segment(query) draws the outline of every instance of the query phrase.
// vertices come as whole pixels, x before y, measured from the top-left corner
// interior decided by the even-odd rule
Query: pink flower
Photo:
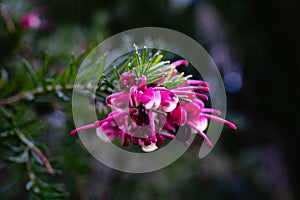
[[[140,105],[142,104],[147,110],[152,109],[152,108],[157,109],[161,103],[161,95],[159,91],[154,91],[151,87],[147,89],[144,91],[139,88],[133,87],[132,86],[133,90],[131,92],[131,96],[134,101],[133,105]]]
[[[53,29],[54,25],[52,21],[43,18],[43,15],[45,15],[46,11],[45,7],[37,7],[33,9],[32,10],[22,17],[20,23],[22,27],[26,29],[43,30],[49,30]]]
[[[114,111],[110,113],[107,118],[97,121],[93,124],[80,127],[72,131],[70,135],[74,135],[78,131],[93,128],[97,128],[97,134],[101,139],[109,142],[113,141],[115,137],[122,137],[121,146],[128,146],[130,142],[134,145],[140,145],[143,151],[149,152],[155,150],[163,145],[166,139],[176,139],[175,135],[179,128],[183,126],[194,131],[201,136],[210,148],[213,144],[204,132],[208,125],[208,120],[214,120],[225,124],[233,129],[237,129],[234,124],[224,119],[220,118],[215,115],[220,115],[220,111],[209,108],[205,108],[205,103],[201,100],[207,100],[208,96],[205,93],[209,92],[208,84],[206,82],[197,80],[188,80],[171,90],[158,85],[166,79],[161,79],[150,87],[147,83],[146,77],[143,75],[138,78],[133,73],[125,72],[120,77],[120,81],[123,91],[110,95],[106,99],[107,104]],[[177,77],[177,71],[175,68],[180,65],[189,65],[185,60],[180,60],[175,62],[170,65],[169,76]],[[177,138],[187,143],[188,138]]]

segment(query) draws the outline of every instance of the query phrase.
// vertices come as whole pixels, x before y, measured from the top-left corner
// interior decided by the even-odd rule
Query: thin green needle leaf
[[[116,79],[119,80],[120,78],[120,74],[117,68],[114,66],[114,74]]]
[[[108,81],[109,80],[104,79],[103,81],[105,85],[113,89],[114,89],[114,88],[113,84]]]
[[[41,74],[38,74],[40,82],[42,82],[42,85],[45,90],[47,86],[46,79],[46,69],[47,71],[49,61],[47,56],[44,56],[42,69],[41,70]]]
[[[147,75],[148,71],[151,66],[152,60],[152,58],[149,58],[148,62],[144,65],[146,65],[143,69],[142,73],[143,75]]]
[[[144,46],[141,58],[141,61],[142,65],[145,65],[146,63],[147,49],[146,46]]]
[[[163,71],[169,68],[171,66],[167,65],[168,63],[169,65],[170,61],[163,61],[161,62],[160,62],[157,64],[151,67],[147,73],[148,74],[154,73],[155,71],[155,74],[157,70],[162,71]]]
[[[37,88],[38,86],[38,79],[34,70],[30,64],[27,60],[23,59],[22,62],[23,66],[24,66],[27,73],[32,82],[34,88]]]
[[[132,69],[132,70],[135,76],[135,77],[139,78],[137,69],[135,68]]]
[[[139,54],[137,45],[134,44],[135,50],[134,57],[135,55],[136,67],[138,73],[136,74],[139,75],[141,74],[141,68],[140,70],[142,63],[142,62],[141,58]],[[138,77],[140,76],[136,76]]]
[[[105,67],[106,55],[104,55],[101,59],[99,63],[95,65],[99,68],[98,69],[97,76],[95,81],[94,84],[97,84],[100,80],[103,74],[104,68]]]
[[[147,83],[151,83],[155,82],[159,80],[166,75],[164,74],[156,74],[158,75],[154,75],[150,77],[147,79]]]
[[[91,68],[90,70],[85,77],[85,80],[83,84],[86,85],[92,80],[94,75],[96,72],[98,67],[99,67],[98,63],[95,63]]]
[[[165,80],[165,81],[169,81],[173,74],[175,69],[175,67],[172,67],[170,72],[168,74]]]
[[[28,157],[28,152],[26,149],[23,153],[17,156],[12,156],[6,159],[9,161],[17,163],[24,163]]]
[[[12,118],[11,118],[5,109],[2,108],[4,107],[0,107],[0,113],[3,118],[9,123],[12,124],[13,122]]]
[[[156,57],[155,58],[152,63],[152,67],[153,66],[160,62],[163,57],[164,56],[160,54]]]
[[[183,71],[180,75],[176,76],[176,77],[174,81],[174,82],[178,81],[183,77],[184,73]]]
[[[78,65],[76,64],[78,64],[75,56],[73,52],[71,55],[71,63],[76,66]]]

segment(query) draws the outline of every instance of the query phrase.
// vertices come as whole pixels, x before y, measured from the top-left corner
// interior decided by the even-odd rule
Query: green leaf
[[[116,79],[119,80],[120,80],[120,74],[117,68],[114,66],[114,74]]]
[[[143,51],[141,57],[141,64],[144,65],[146,64],[147,50],[146,46],[144,46]]]
[[[9,145],[10,146],[6,148],[8,149],[12,152],[17,153],[23,152],[25,150],[24,147],[25,146],[20,146],[12,145],[13,144]]]
[[[155,54],[153,58],[152,65],[153,66],[160,62],[162,60],[163,56],[162,54],[158,53],[159,54]]]
[[[43,165],[43,161],[37,156],[35,152],[31,150],[30,152],[32,156],[32,157],[34,160],[36,162],[41,165]]]
[[[149,58],[148,62],[143,65],[143,69],[142,74],[146,76],[147,76],[147,73],[151,65],[152,59],[153,58]]]
[[[170,80],[170,79],[172,76],[174,72],[175,68],[176,67],[172,67],[165,80],[166,81]]]
[[[184,75],[184,72],[181,72],[183,73],[179,73],[181,74],[177,76],[176,77],[174,81],[175,82],[179,81]]]
[[[9,131],[5,131],[0,133],[0,137],[7,137],[9,135],[8,132]]]
[[[134,54],[136,63],[136,68],[138,73],[137,74],[138,76],[136,77],[139,77],[141,70],[140,72],[141,68],[141,65],[142,61],[140,56],[138,52],[138,48],[134,43],[135,50]]]
[[[167,65],[171,62],[169,61],[163,61],[161,62],[160,62],[150,68],[146,73],[147,75],[156,74],[158,72],[164,71],[170,68],[170,65]]]
[[[49,175],[49,174],[48,170],[44,167],[44,165],[39,163],[37,164],[38,163],[33,163],[32,166],[32,168],[35,174],[38,175]],[[56,175],[58,175],[62,174],[62,171],[57,169],[54,169]]]
[[[17,156],[12,156],[6,159],[9,160],[7,161],[18,163],[22,163],[26,162],[26,161],[28,157],[28,150],[25,150],[23,153]]]
[[[33,86],[33,88],[37,88],[38,86],[38,79],[35,72],[33,68],[27,60],[23,59],[22,62],[23,65],[28,75],[32,82]]]
[[[5,131],[4,131],[0,133],[0,137],[3,137],[4,138],[15,134],[15,132],[11,130],[7,130]]]
[[[66,102],[68,102],[70,99],[60,90],[55,90],[55,95],[60,99]]]
[[[40,196],[42,196],[44,200],[45,199],[63,199],[67,196],[69,195],[69,194],[65,192],[66,193],[62,193],[46,192],[40,192]]]
[[[147,84],[150,84],[159,80],[163,77],[164,77],[165,74],[156,74],[158,75],[154,75],[147,79]]]
[[[98,82],[100,78],[102,75],[104,67],[106,57],[105,55],[101,58],[100,62],[94,63],[91,68],[89,72],[86,74],[84,83],[82,84],[86,85],[92,80],[95,74],[97,74],[96,83]],[[99,76],[99,79],[98,78]]]
[[[26,190],[29,190],[27,191],[31,190],[31,189],[34,184],[34,180],[31,180],[27,182],[25,186]]]
[[[114,87],[112,83],[105,79],[104,78],[103,82],[105,85],[113,89],[114,89]]]
[[[97,76],[95,80],[94,85],[96,85],[100,80],[103,74],[104,68],[105,67],[106,55],[103,55],[99,63],[95,64],[98,69],[97,74]]]
[[[3,107],[0,107],[0,114],[8,123],[13,124],[13,120],[12,119]]]
[[[43,63],[41,69],[36,73],[37,75],[38,80],[41,84],[42,82],[42,86],[45,91],[47,86],[46,77],[46,72],[49,65],[48,66],[49,62],[49,59],[45,54],[43,58]]]

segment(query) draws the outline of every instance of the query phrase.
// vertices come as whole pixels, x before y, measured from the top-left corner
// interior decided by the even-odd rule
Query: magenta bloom
[[[49,30],[53,29],[54,25],[52,21],[48,20],[43,17],[45,15],[46,11],[45,7],[38,7],[32,10],[22,17],[20,23],[22,27],[26,29],[43,30]]]
[[[203,100],[207,100],[208,96],[205,93],[209,92],[208,84],[204,81],[184,79],[173,89],[169,89],[164,86],[180,80],[180,76],[175,68],[180,65],[188,65],[187,61],[180,60],[170,64],[170,68],[160,73],[167,73],[169,76],[162,76],[153,83],[147,84],[148,77],[142,75],[138,77],[133,73],[129,72],[124,72],[120,77],[120,83],[123,90],[117,93],[107,96],[106,103],[113,111],[107,118],[95,122],[95,123],[78,128],[71,132],[72,135],[81,130],[92,128],[96,128],[99,138],[108,142],[112,142],[117,136],[122,138],[121,146],[128,146],[130,143],[134,145],[140,145],[143,151],[148,152],[153,151],[160,147],[165,143],[165,139],[171,140],[176,139],[176,133],[180,127],[186,126],[191,130],[201,136],[209,147],[214,146],[204,132],[208,125],[209,120],[214,120],[225,124],[236,130],[236,126],[229,121],[219,118],[220,111],[205,107]],[[179,139],[186,144],[189,138],[181,139]]]

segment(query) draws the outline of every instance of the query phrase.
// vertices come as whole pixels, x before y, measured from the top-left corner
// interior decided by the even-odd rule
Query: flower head
[[[106,103],[113,111],[105,119],[97,121],[93,124],[77,128],[78,131],[96,127],[98,137],[105,141],[112,142],[117,136],[122,138],[121,146],[127,146],[131,144],[141,146],[142,150],[146,152],[153,151],[164,145],[165,140],[171,140],[176,139],[176,134],[180,126],[191,132],[194,132],[201,136],[209,147],[214,146],[204,132],[208,125],[209,120],[214,120],[226,124],[232,129],[236,129],[235,125],[228,121],[218,117],[220,111],[205,107],[203,100],[207,100],[208,96],[204,93],[209,93],[209,86],[205,81],[187,79],[190,77],[184,77],[182,72],[180,75],[175,68],[180,65],[188,65],[187,61],[180,60],[173,63],[163,62],[153,64],[149,63],[142,65],[138,61],[136,68],[132,68],[132,72],[123,72],[120,76],[119,82],[122,90],[114,94],[107,96]],[[185,143],[189,140],[190,132],[178,139]],[[74,129],[71,134],[77,133]]]

